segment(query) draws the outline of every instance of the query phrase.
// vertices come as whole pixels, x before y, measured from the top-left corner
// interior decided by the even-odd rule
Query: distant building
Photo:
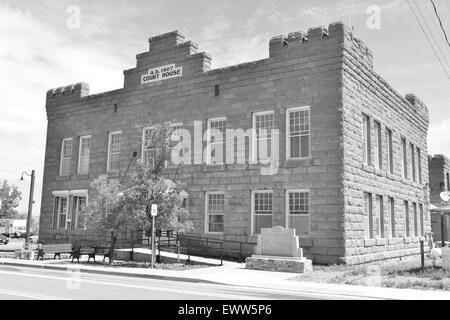
[[[339,263],[354,264],[419,254],[419,236],[430,230],[427,153],[428,109],[414,94],[402,96],[374,71],[372,53],[352,31],[341,23],[271,38],[269,45],[269,58],[220,69],[210,69],[211,56],[197,50],[198,46],[176,31],[150,38],[148,51],[137,55],[137,66],[124,72],[124,88],[90,96],[88,84],[81,83],[48,91],[46,103],[48,123],[39,238],[43,242],[62,242],[79,239],[96,239],[85,231],[84,218],[88,198],[93,194],[88,183],[103,173],[114,179],[122,179],[134,151],[144,160],[152,151],[146,142],[153,125],[168,121],[194,134],[210,129],[255,129],[257,135],[245,140],[243,163],[235,161],[234,153],[240,146],[226,149],[225,138],[215,140],[215,149],[223,148],[225,155],[232,154],[233,163],[212,162],[209,155],[203,153],[206,141],[193,141],[193,150],[183,150],[191,156],[178,174],[187,180],[188,208],[195,227],[195,233],[204,237],[254,243],[261,228],[275,226],[295,228],[306,256],[312,258],[314,263]],[[276,165],[276,171],[262,175],[264,164],[252,162],[258,150],[264,143],[272,148],[271,163]],[[168,164],[165,176],[172,178],[179,167]],[[279,136],[263,133],[262,129],[279,129]]]
[[[448,204],[443,201],[440,196],[440,193],[444,191],[450,191],[450,159],[444,155],[438,154],[433,156],[429,156],[428,163],[429,161],[430,191],[430,200],[431,204],[439,208],[448,207]],[[434,240],[442,241],[442,226],[445,234],[443,239],[446,241],[450,241],[450,209],[448,212],[437,210],[431,210],[432,231],[434,235]],[[443,221],[440,221],[442,217]],[[440,224],[443,223],[443,226]]]
[[[0,222],[0,234],[3,233],[9,234],[11,235],[15,233],[19,235],[22,234],[26,233],[26,224],[27,220],[25,219],[1,219]]]

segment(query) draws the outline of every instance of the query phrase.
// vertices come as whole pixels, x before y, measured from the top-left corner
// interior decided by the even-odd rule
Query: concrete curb
[[[214,281],[183,277],[169,276],[146,274],[133,273],[113,271],[98,270],[79,268],[82,272],[88,273],[109,275],[116,276],[120,276],[152,279],[163,280],[185,282],[211,284],[227,285],[229,284]],[[55,270],[62,271],[66,271],[74,268],[62,266],[42,265],[36,265],[16,263],[8,262],[4,262],[0,261],[0,265],[20,267],[27,267],[37,269]],[[76,264],[73,265],[76,266]]]

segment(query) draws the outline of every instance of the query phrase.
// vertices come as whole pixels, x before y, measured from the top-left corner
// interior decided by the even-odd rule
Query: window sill
[[[313,158],[311,157],[306,157],[304,158],[294,158],[286,159],[284,163],[284,167],[288,168],[302,166],[309,166],[313,165]]]
[[[114,178],[115,177],[119,177],[121,176],[121,172],[120,170],[118,171],[111,171],[107,172],[107,176],[110,177]]]
[[[70,175],[57,175],[55,179],[59,181],[59,180],[63,181],[70,180]]]
[[[74,176],[73,179],[89,179],[89,174],[78,174]]]

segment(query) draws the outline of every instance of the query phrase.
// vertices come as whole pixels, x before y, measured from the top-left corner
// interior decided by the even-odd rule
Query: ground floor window
[[[57,196],[56,198],[55,196],[54,215],[54,228],[57,229],[66,229],[68,204],[67,197],[63,197]]]
[[[309,196],[310,198],[309,190],[287,190],[286,194],[287,226],[288,228],[292,228],[296,230],[296,236],[306,236],[310,234],[310,213]]]
[[[273,225],[273,191],[254,191],[252,199],[252,234],[260,234],[261,228],[271,228]]]
[[[225,194],[222,192],[206,192],[206,233],[224,233],[224,223],[225,201]]]
[[[413,203],[413,220],[414,236],[418,237],[418,219],[417,214],[418,216],[417,208],[417,204],[415,203]]]
[[[406,237],[409,237],[410,235],[409,218],[409,205],[408,201],[404,201],[404,222],[405,230],[404,232]]]
[[[370,193],[365,192],[364,195],[364,236],[367,238],[373,238],[373,209],[372,198],[372,194]]]
[[[423,236],[424,236],[424,216],[423,205],[421,204],[419,204],[419,208],[420,222],[420,235]]]
[[[72,218],[71,222],[73,223],[73,229],[85,229],[86,207],[86,196],[73,196],[72,207]]]

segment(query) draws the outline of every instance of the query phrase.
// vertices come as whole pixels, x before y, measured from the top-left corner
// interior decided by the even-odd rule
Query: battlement
[[[429,119],[429,113],[428,108],[418,97],[413,94],[406,94],[405,97],[406,100],[413,106],[416,111],[417,112],[421,114],[424,119],[428,121]]]
[[[151,37],[148,39],[149,43],[149,51],[152,52],[169,50],[178,45],[184,43],[185,38],[186,37],[177,30],[174,31],[170,32],[164,34]]]
[[[64,99],[64,100],[69,99],[75,99],[84,97],[89,95],[89,84],[82,82],[73,84],[63,87],[48,90],[46,96],[47,102]]]
[[[341,49],[345,48],[353,52],[357,51],[357,57],[364,63],[371,68],[373,67],[373,56],[371,50],[358,38],[356,38],[350,28],[341,22],[328,24],[328,27],[322,26],[315,28],[311,28],[306,31],[297,31],[288,33],[288,35],[279,35],[272,38],[269,43],[269,58],[284,57],[287,55],[301,55],[302,50],[308,52],[317,48],[321,48],[324,50],[332,50],[333,47]]]
[[[442,154],[437,154],[433,155],[430,155],[428,156],[429,162],[448,163],[450,164],[450,160],[446,155]]]

